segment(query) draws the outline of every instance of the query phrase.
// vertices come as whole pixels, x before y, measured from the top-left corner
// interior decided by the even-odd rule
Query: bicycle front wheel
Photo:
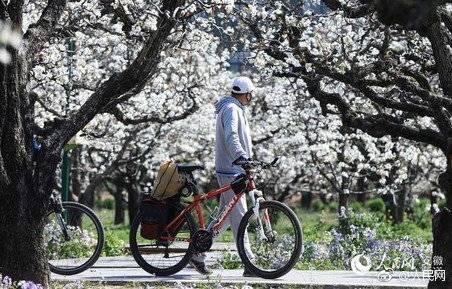
[[[260,203],[258,218],[255,215],[253,209],[249,210],[242,219],[238,231],[238,252],[245,266],[256,275],[263,278],[272,279],[281,277],[293,268],[300,257],[302,248],[302,232],[300,223],[296,215],[288,206],[276,201],[264,201]]]
[[[95,263],[101,254],[104,242],[104,231],[101,222],[92,210],[84,205],[74,202],[62,202],[62,212],[50,212],[47,217],[47,223],[44,230],[44,237],[47,244],[47,248],[50,270],[55,273],[63,275],[70,275],[77,274],[87,269]]]

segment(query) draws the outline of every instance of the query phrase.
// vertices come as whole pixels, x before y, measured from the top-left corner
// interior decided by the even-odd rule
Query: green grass
[[[126,218],[125,216],[125,224],[121,224],[117,225],[114,224],[114,210],[102,209],[98,210],[97,208],[96,213],[97,215],[100,219],[106,231],[113,231],[116,236],[127,244],[129,243],[129,235],[130,227],[128,217],[128,213],[129,212],[125,211]]]
[[[338,222],[337,214],[328,210],[324,210],[320,212],[309,211],[302,209],[295,209],[296,214],[299,218],[302,228],[303,233],[304,241],[324,241],[328,236],[328,232],[333,226],[337,226]]]
[[[409,237],[420,240],[426,244],[432,241],[431,225],[429,219],[429,215],[422,209],[426,202],[422,202],[411,217],[406,217],[404,223],[397,225],[393,225],[390,220],[385,220],[383,212],[373,211],[369,207],[352,203],[350,207],[360,207],[359,211],[370,213],[370,219],[380,224],[376,227],[377,231],[377,236],[382,239],[399,239],[403,237]],[[302,225],[304,241],[328,243],[330,240],[329,230],[333,227],[338,227],[338,220],[337,213],[329,207],[325,207],[318,211],[314,210],[309,211],[299,208],[294,209]],[[126,217],[125,224],[113,225],[114,215],[114,210],[102,209],[96,211],[106,230],[112,232],[116,238],[122,240],[124,244],[128,244],[130,225],[129,227],[128,216],[127,210],[125,213]],[[216,242],[233,242],[232,230],[228,229],[216,238]],[[205,211],[207,222],[209,213],[217,203],[209,203],[208,207]],[[276,226],[285,226],[283,223]]]
[[[327,233],[332,226],[337,226],[338,221],[337,214],[328,210],[324,210],[319,212],[313,211],[307,211],[303,209],[296,209],[295,211],[298,216],[302,226],[305,241],[314,241],[325,240]],[[397,239],[406,236],[418,239],[422,239],[426,242],[431,242],[432,238],[431,227],[422,228],[414,222],[407,218],[404,223],[397,225],[392,225],[388,223],[387,225],[378,227],[377,234],[384,239]],[[98,215],[102,222],[106,231],[109,230],[113,231],[116,237],[128,244],[129,234],[130,227],[128,223],[128,216],[126,211],[126,224],[115,225],[113,224],[114,214],[114,210],[101,209],[103,210],[96,210],[96,214]],[[233,242],[232,230],[228,229],[215,239],[218,242]]]

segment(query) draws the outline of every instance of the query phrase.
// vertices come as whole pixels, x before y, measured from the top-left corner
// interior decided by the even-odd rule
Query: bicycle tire
[[[138,229],[141,223],[143,216],[142,212],[140,210],[134,219],[130,230],[129,241],[130,249],[133,256],[138,265],[147,272],[159,276],[168,276],[176,273],[180,271],[187,266],[188,263],[193,254],[190,243],[188,243],[187,250],[181,260],[172,266],[163,269],[150,264],[145,260],[140,252],[137,240]],[[183,226],[186,221],[190,230],[190,240],[194,234],[197,230],[197,225],[193,217],[190,213],[187,213],[183,216],[185,220],[182,224]],[[185,208],[181,205],[176,207],[176,212],[180,212]]]
[[[239,255],[246,268],[247,268],[257,276],[266,279],[275,279],[281,277],[291,270],[299,259],[302,251],[303,237],[300,223],[294,212],[285,204],[275,201],[264,201],[260,203],[260,210],[272,208],[279,210],[287,216],[294,229],[295,237],[294,248],[288,261],[284,266],[273,271],[263,270],[255,266],[246,253],[245,250],[244,236],[250,220],[254,214],[253,208],[249,210],[245,214],[240,223],[237,235],[237,246]]]
[[[103,226],[99,219],[96,215],[93,210],[86,206],[82,204],[75,202],[62,202],[63,212],[70,210],[72,210],[80,212],[80,216],[87,216],[94,224],[97,235],[97,243],[93,254],[89,257],[87,261],[80,265],[69,268],[65,268],[52,264],[49,260],[49,267],[51,272],[62,275],[72,275],[80,273],[86,270],[92,266],[98,259],[101,255],[105,239]],[[51,211],[46,215],[49,217],[55,211]]]

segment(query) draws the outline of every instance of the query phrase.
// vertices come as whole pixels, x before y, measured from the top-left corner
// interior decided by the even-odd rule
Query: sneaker
[[[198,272],[203,275],[208,275],[212,274],[212,271],[211,271],[206,267],[204,262],[202,262],[191,259],[189,262],[189,264],[193,266],[197,272]]]
[[[256,275],[247,268],[245,267],[243,274],[243,277],[256,277]]]

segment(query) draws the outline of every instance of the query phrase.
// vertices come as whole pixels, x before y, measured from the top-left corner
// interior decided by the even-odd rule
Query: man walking
[[[250,104],[252,98],[252,94],[255,88],[251,80],[247,77],[238,77],[233,80],[232,87],[231,96],[224,97],[215,104],[216,114],[216,134],[215,163],[217,179],[220,187],[232,182],[236,176],[244,172],[242,168],[232,164],[238,160],[249,160],[252,156],[252,144],[249,126],[245,113],[245,106]],[[226,226],[230,225],[232,230],[235,242],[237,242],[237,234],[240,222],[247,209],[245,194],[232,210],[228,218]],[[204,261],[205,255],[199,255],[193,257],[190,262],[201,274],[209,274],[210,272],[206,267]],[[235,195],[232,190],[221,194],[220,200],[220,211],[222,211]],[[248,235],[245,233],[245,249],[249,256],[253,256],[249,244]],[[254,276],[245,267],[244,276]]]

